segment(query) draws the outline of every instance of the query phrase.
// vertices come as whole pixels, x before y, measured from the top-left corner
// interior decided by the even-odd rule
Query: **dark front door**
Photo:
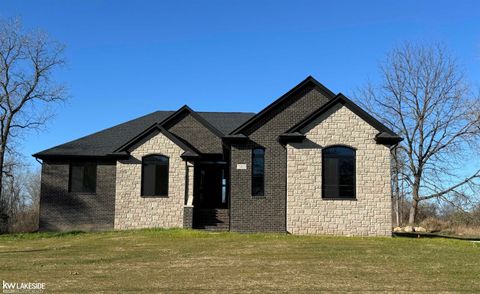
[[[226,175],[226,164],[210,163],[195,163],[194,182],[194,208],[227,208],[228,206],[227,202]]]

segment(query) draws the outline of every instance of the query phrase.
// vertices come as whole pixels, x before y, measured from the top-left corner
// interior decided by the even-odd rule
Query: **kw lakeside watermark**
[[[2,287],[3,293],[40,293],[46,290],[46,283],[36,282],[8,282],[3,280]]]

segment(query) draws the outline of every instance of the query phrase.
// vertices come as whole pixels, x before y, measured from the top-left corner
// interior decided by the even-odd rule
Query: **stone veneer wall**
[[[287,145],[287,231],[294,234],[324,234],[370,236],[391,236],[390,157],[390,152],[387,146],[376,144],[374,138],[378,131],[352,112],[346,107],[340,106],[331,113],[312,122],[306,134],[306,143]],[[322,155],[321,148],[336,144],[347,145],[356,149],[356,200],[330,200],[322,199],[321,181],[322,177]]]
[[[183,227],[184,218],[183,220],[185,193],[186,164],[180,156],[184,151],[160,132],[159,132],[142,141],[132,148],[131,154],[131,158],[127,160],[119,160],[117,164],[116,194],[115,209],[115,229],[128,229],[154,227],[166,228],[177,227]],[[141,183],[142,157],[149,154],[161,154],[169,157],[169,172],[168,197],[141,197]]]

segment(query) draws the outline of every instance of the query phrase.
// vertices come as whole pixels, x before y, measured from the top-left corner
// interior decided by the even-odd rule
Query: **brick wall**
[[[217,153],[221,154],[223,151],[222,143],[221,139],[199,122],[190,114],[180,115],[175,121],[171,122],[167,128],[172,133],[188,142],[193,146],[203,153]]]
[[[115,177],[116,169],[115,162],[105,162],[99,161],[97,167],[97,185],[95,194],[75,193],[68,191],[69,177],[69,161],[44,161],[42,167],[42,178],[40,202],[40,216],[39,229],[43,231],[96,230],[104,230],[113,229],[114,219],[115,191]]]
[[[285,232],[286,228],[286,149],[277,140],[279,135],[283,133],[299,121],[328,101],[325,95],[312,86],[307,86],[296,93],[283,104],[277,107],[251,128],[243,132],[250,137],[251,142],[244,144],[233,144],[231,152],[231,216],[231,230],[245,232],[263,231],[272,232]],[[251,148],[255,146],[261,146],[265,148],[265,197],[255,197],[251,195]],[[247,164],[247,170],[236,170],[236,164]]]
[[[371,236],[391,236],[390,160],[390,153],[387,146],[376,144],[374,137],[379,132],[345,107],[338,107],[328,114],[319,118],[308,127],[307,138],[306,142],[301,144],[292,144],[287,146],[287,231],[296,234],[325,234]],[[322,177],[322,155],[321,148],[335,144],[343,144],[356,148],[356,200],[328,200],[322,199],[321,181]]]
[[[186,170],[186,164],[180,156],[184,151],[161,133],[156,133],[143,140],[133,147],[131,153],[131,158],[127,160],[120,160],[117,164],[117,183],[115,214],[115,229],[128,229],[154,227],[168,228],[173,227],[183,227],[184,219],[185,186]],[[161,154],[169,157],[169,174],[168,197],[141,197],[141,167],[142,157],[149,154]]]

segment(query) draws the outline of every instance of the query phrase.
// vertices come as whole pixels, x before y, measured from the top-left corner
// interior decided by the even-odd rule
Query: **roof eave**
[[[278,140],[281,144],[296,143],[300,143],[304,141],[306,137],[307,136],[298,132],[293,132],[295,133],[284,133],[280,135],[279,134]]]
[[[191,151],[186,151],[182,153],[180,157],[185,160],[193,160],[201,158],[201,157],[198,153]]]
[[[68,154],[43,154],[37,153],[32,155],[34,158],[42,160],[50,160],[54,159],[63,160],[95,160],[106,159],[104,160],[113,159],[125,159],[129,157],[129,153],[113,153],[102,155],[90,155]]]
[[[375,141],[378,143],[376,144],[391,145],[395,145],[403,141],[403,138],[399,136],[393,136],[383,132],[381,133],[380,133],[375,136]]]
[[[228,143],[238,143],[245,142],[250,139],[249,138],[249,137],[242,134],[238,134],[236,135],[229,135],[222,137],[223,142]]]

